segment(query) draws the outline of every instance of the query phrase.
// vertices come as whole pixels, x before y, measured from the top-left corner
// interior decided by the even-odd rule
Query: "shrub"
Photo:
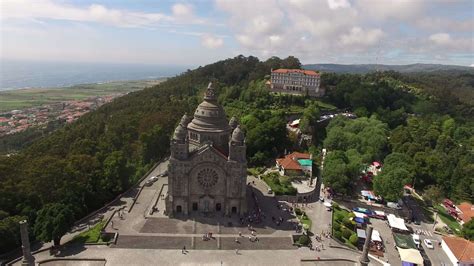
[[[354,232],[346,228],[343,228],[342,231],[342,236],[347,239],[351,238],[350,237],[353,233]]]
[[[339,212],[336,216],[336,221],[341,222],[342,222],[345,217],[344,214],[340,213]]]
[[[338,203],[334,202],[333,201],[332,206],[334,209],[340,209],[340,207]]]
[[[295,208],[295,214],[299,216],[303,213],[301,209],[297,208]]]
[[[335,222],[333,225],[334,230],[336,231],[340,231],[341,229],[341,225],[340,224]]]
[[[351,220],[347,217],[346,216],[343,220],[344,227],[345,225],[348,228],[353,228],[355,224],[354,221]]]
[[[349,242],[354,245],[357,245],[358,239],[357,233],[356,235],[355,233],[351,235],[349,239]]]
[[[339,240],[343,241],[342,235],[341,231],[335,231],[334,233],[334,237]]]
[[[301,245],[305,246],[309,245],[310,241],[310,239],[307,235],[303,235],[299,237],[298,242]]]

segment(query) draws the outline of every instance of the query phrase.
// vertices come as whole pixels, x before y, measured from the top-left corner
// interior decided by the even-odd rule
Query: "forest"
[[[427,90],[417,79],[406,77],[394,72],[373,73],[361,75],[322,73],[322,84],[327,90],[326,97],[317,100],[302,96],[272,95],[264,85],[272,68],[301,68],[299,60],[293,56],[283,59],[275,57],[262,61],[255,57],[239,56],[185,72],[156,86],[128,94],[35,141],[17,153],[0,158],[0,254],[19,246],[18,221],[26,218],[32,226],[31,237],[38,240],[59,242],[60,237],[78,220],[101,206],[132,186],[155,162],[168,155],[170,137],[180,117],[186,112],[190,115],[201,101],[204,89],[209,81],[214,82],[219,98],[229,116],[237,116],[246,132],[247,156],[250,167],[274,163],[274,158],[295,147],[294,139],[287,134],[285,127],[288,115],[302,114],[302,128],[314,136],[313,147],[306,147],[317,156],[324,145],[331,151],[327,159],[323,178],[343,194],[352,194],[351,186],[362,164],[375,160],[383,161],[387,167],[379,181],[374,180],[374,189],[390,198],[393,190],[409,179],[419,190],[434,187],[455,200],[473,200],[474,190],[474,156],[472,152],[474,143],[473,107],[469,102],[461,101],[455,89],[439,86]],[[326,129],[319,128],[316,122],[320,114],[336,109],[354,111],[359,118],[354,120],[334,119]],[[399,182],[383,182],[383,180],[402,180]]]

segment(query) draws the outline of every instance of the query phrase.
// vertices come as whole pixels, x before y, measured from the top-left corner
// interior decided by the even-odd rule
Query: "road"
[[[404,202],[407,206],[412,211],[413,217],[416,221],[420,221],[420,225],[413,224],[413,223],[409,225],[415,232],[419,232],[422,243],[422,249],[429,259],[432,265],[450,265],[450,261],[446,254],[439,245],[442,239],[440,235],[434,233],[434,225],[432,221],[429,217],[425,217],[425,214],[421,206],[419,206],[418,202],[410,196],[404,196]],[[434,249],[427,249],[423,242],[424,239],[430,239],[434,245]]]

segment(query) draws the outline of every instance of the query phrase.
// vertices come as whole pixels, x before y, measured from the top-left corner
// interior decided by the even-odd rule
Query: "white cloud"
[[[172,9],[173,15],[181,17],[189,17],[193,16],[193,10],[191,5],[187,4],[176,4],[172,6]]]
[[[429,40],[438,45],[450,45],[450,44],[452,41],[451,36],[447,33],[437,33],[429,36]]]
[[[474,67],[474,63],[469,65],[470,67]]]
[[[209,34],[205,34],[201,36],[201,44],[205,47],[211,49],[215,49],[220,47],[224,44],[224,40],[222,38],[218,37]]]
[[[332,9],[347,8],[351,6],[349,2],[346,0],[327,0],[330,9]]]
[[[372,46],[376,44],[380,41],[384,34],[382,30],[378,29],[374,29],[364,30],[359,27],[353,27],[348,34],[343,34],[340,39],[342,44],[346,46],[361,46],[365,47]]]
[[[426,11],[425,8],[427,1],[419,0],[357,0],[356,3],[357,8],[363,15],[373,19],[384,20],[394,19],[398,20],[402,20],[406,21],[418,18]]]
[[[445,31],[466,32],[473,32],[474,18],[464,19],[465,20],[452,19],[440,17],[424,17],[416,20],[416,26],[421,28],[421,29],[433,31]]]
[[[1,19],[47,19],[62,20],[84,22],[93,22],[122,27],[148,27],[161,24],[202,24],[204,20],[195,18],[192,9],[192,5],[176,4],[172,6],[172,15],[159,13],[134,12],[126,10],[111,9],[99,4],[93,4],[87,7],[80,7],[54,2],[50,0],[18,0],[16,1],[0,1],[1,13]]]

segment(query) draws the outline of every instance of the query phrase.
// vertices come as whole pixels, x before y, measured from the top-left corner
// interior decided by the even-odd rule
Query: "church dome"
[[[241,129],[240,126],[237,126],[234,130],[232,134],[232,141],[237,142],[243,142],[245,138],[244,134]]]
[[[205,95],[204,100],[197,108],[194,114],[194,119],[187,125],[188,129],[193,130],[199,132],[230,132],[231,130],[227,120],[225,112],[221,105],[217,101],[217,97],[215,91],[212,87],[212,83],[210,83],[206,91]]]
[[[180,124],[176,127],[173,138],[176,140],[182,140],[186,138],[187,132],[185,128]]]

